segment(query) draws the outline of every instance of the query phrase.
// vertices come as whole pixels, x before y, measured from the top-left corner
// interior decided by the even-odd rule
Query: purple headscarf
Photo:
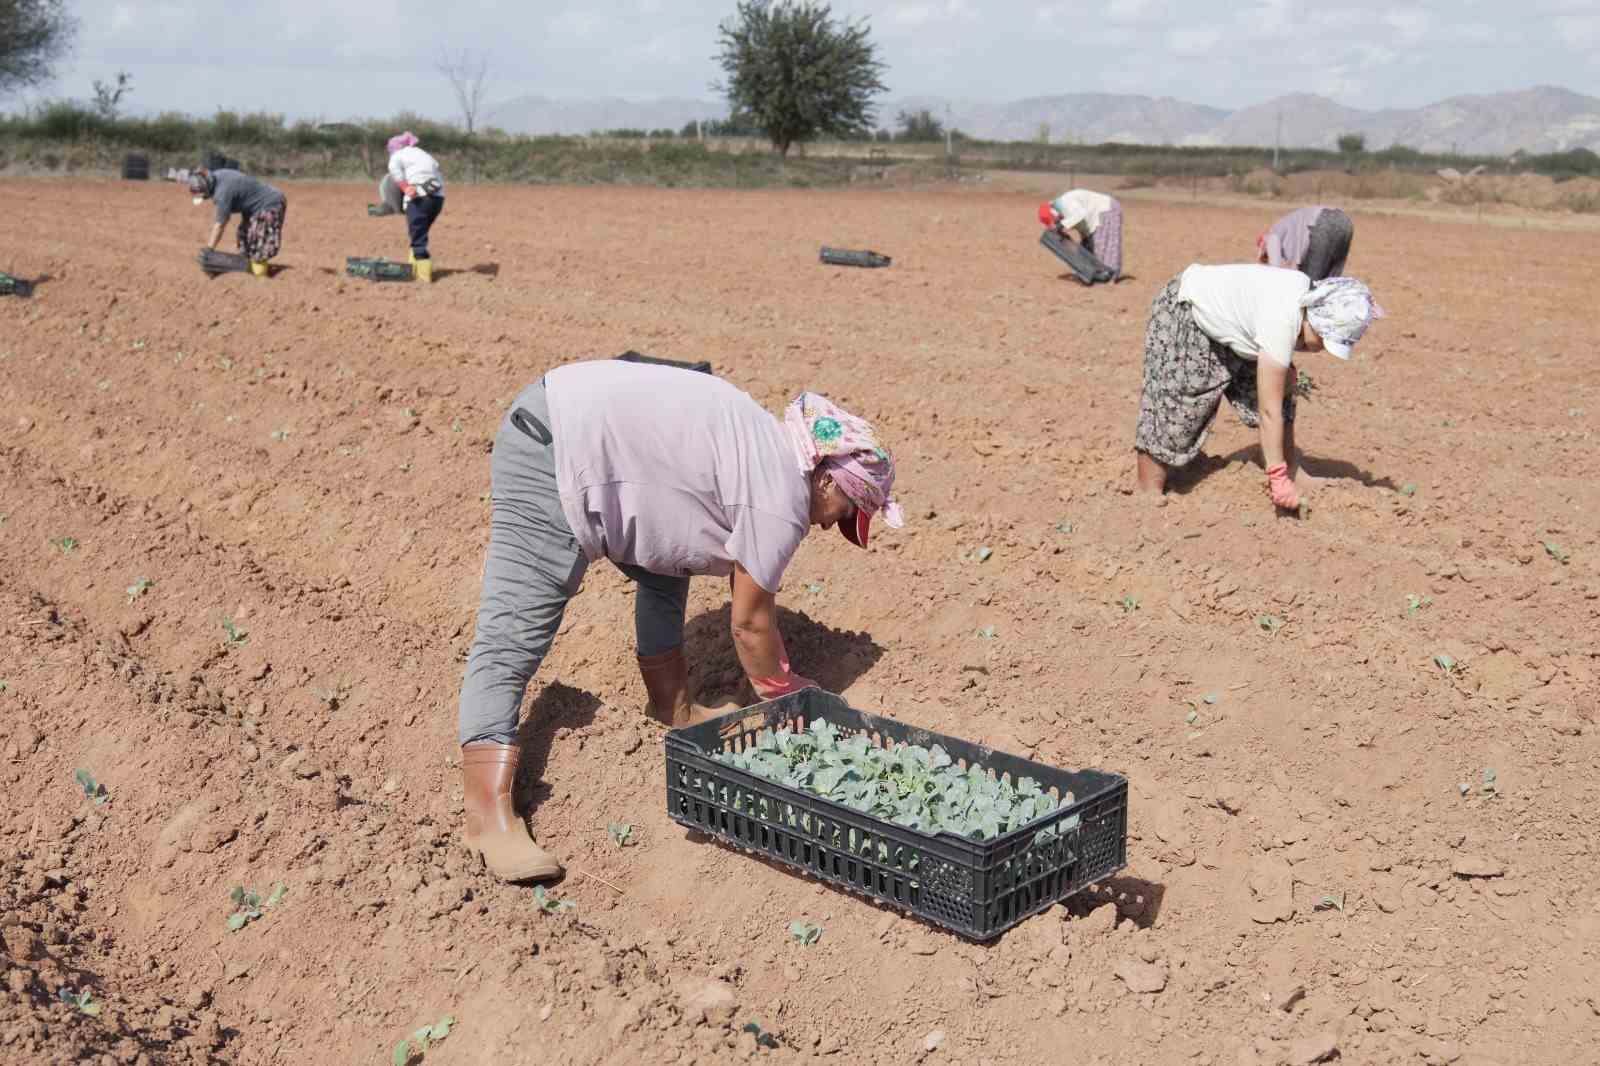
[[[387,143],[387,150],[390,155],[404,148],[417,145],[419,141],[416,135],[410,131],[405,131],[390,138]]]
[[[878,441],[871,424],[847,412],[820,395],[803,391],[787,408],[784,421],[803,471],[808,472],[820,466],[826,470],[849,499],[868,517],[881,512],[890,527],[898,528],[903,525],[903,512],[892,494],[896,468],[891,455]]]

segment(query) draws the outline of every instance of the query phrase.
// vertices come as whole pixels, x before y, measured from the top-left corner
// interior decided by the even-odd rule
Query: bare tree
[[[489,71],[489,60],[487,54],[463,49],[455,53],[443,53],[437,68],[450,82],[462,113],[467,134],[471,137],[475,132],[478,119],[484,102],[485,86]]]
[[[132,75],[127,72],[118,71],[114,85],[97,79],[92,83],[95,96],[95,110],[103,118],[111,122],[117,118],[121,101],[133,91]]]

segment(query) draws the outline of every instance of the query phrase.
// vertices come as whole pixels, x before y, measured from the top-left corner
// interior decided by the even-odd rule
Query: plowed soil
[[[405,256],[402,224],[365,217],[366,187],[295,185],[278,274],[203,278],[193,259],[209,214],[170,185],[9,181],[0,270],[41,280],[34,300],[0,300],[0,1062],[383,1063],[418,1025],[456,1018],[426,1064],[550,1062],[1147,1063],[1579,1063],[1600,1047],[1600,752],[1597,747],[1596,339],[1600,238],[1360,216],[1350,271],[1370,280],[1389,313],[1347,364],[1316,355],[1298,432],[1312,476],[1304,519],[1274,515],[1251,433],[1224,410],[1204,457],[1160,507],[1127,496],[1146,307],[1187,262],[1241,259],[1276,210],[1142,202],[1129,210],[1127,282],[1086,290],[1038,245],[1032,195],[976,189],[845,192],[453,187],[435,235],[435,285],[371,284],[342,276],[346,255]],[[547,367],[630,350],[712,363],[772,410],[810,387],[875,420],[898,453],[908,524],[861,553],[829,533],[802,546],[779,602],[796,667],[864,708],[1058,764],[1122,772],[1132,784],[1128,870],[986,945],[971,944],[680,831],[665,815],[661,731],[642,717],[627,582],[596,566],[528,696],[521,806],[570,874],[550,892],[576,909],[544,915],[527,887],[497,885],[462,853],[455,706],[487,536],[488,446],[505,403]],[[737,692],[723,586],[707,579],[692,594],[689,647],[704,698]],[[288,889],[259,919],[230,932],[231,888]],[[822,243],[892,254],[886,271],[819,266]],[[726,982],[738,1006],[702,1021],[682,998],[711,979]],[[59,1001],[61,988],[92,992],[97,1017]],[[810,947],[787,934],[797,917],[825,927]],[[86,768],[110,797],[95,803],[73,777]],[[634,824],[636,846],[612,843],[610,821]]]

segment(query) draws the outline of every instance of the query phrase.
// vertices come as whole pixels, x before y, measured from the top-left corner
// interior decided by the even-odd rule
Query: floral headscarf
[[[879,442],[871,425],[863,419],[849,413],[818,394],[803,391],[788,405],[784,420],[802,470],[807,473],[820,466],[832,476],[835,482],[862,514],[869,517],[880,512],[892,528],[903,526],[903,512],[891,493],[896,473],[892,456]]]
[[[387,143],[387,150],[390,155],[404,148],[417,145],[420,141],[412,131],[405,131],[390,138]]]
[[[1348,359],[1353,346],[1362,336],[1372,321],[1384,316],[1383,310],[1377,303],[1367,285],[1353,277],[1335,276],[1315,283],[1300,302],[1312,327],[1323,340],[1325,350],[1339,358]]]

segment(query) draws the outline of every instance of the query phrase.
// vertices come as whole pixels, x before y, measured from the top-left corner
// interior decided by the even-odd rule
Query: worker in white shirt
[[[1054,200],[1039,206],[1039,219],[1043,225],[1057,230],[1064,238],[1076,230],[1083,247],[1113,272],[1113,281],[1121,277],[1123,264],[1122,237],[1123,214],[1120,203],[1113,197],[1086,189],[1071,189]]]
[[[386,145],[389,153],[388,174],[402,194],[411,248],[410,260],[418,280],[432,282],[432,265],[428,243],[430,229],[444,208],[444,186],[439,164],[433,156],[418,146],[418,139],[414,133],[407,131],[390,138]]]

